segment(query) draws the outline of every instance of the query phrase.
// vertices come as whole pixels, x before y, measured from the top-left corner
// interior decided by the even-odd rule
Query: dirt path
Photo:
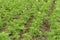
[[[21,36],[25,33],[29,33],[30,28],[32,21],[34,18],[34,16],[32,14],[25,24],[25,28],[26,28],[24,32],[22,31],[20,32],[20,36],[19,40],[23,40],[23,36]]]
[[[34,18],[34,16],[32,14],[29,19],[27,21],[25,25],[26,29],[26,32],[29,32],[29,29],[31,25],[32,21]]]
[[[53,0],[53,1],[50,8],[48,12],[48,14],[46,18],[44,18],[43,23],[41,27],[41,28],[43,32],[43,35],[42,35],[44,38],[44,40],[47,40],[47,36],[45,34],[44,36],[44,32],[47,32],[45,31],[50,32],[51,31],[49,22],[50,16],[53,12],[55,7],[55,1],[57,0]]]

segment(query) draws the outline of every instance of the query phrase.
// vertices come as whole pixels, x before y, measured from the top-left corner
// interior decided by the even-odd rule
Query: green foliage
[[[43,19],[46,18],[50,8],[53,1],[54,0],[0,0],[0,40],[13,40],[15,38],[17,40],[19,40],[20,35],[20,31],[23,31],[24,32],[22,36],[23,36],[23,40],[32,40],[33,35],[34,36],[37,37],[37,36],[42,39],[38,39],[40,40],[44,40],[42,38],[43,32],[42,32],[40,27],[43,23]],[[50,16],[50,19],[48,20],[51,28],[51,32],[46,32],[45,36],[46,34],[48,39],[49,40],[60,40],[60,0],[56,0],[55,5],[55,6],[54,10]],[[29,32],[25,33],[26,26],[25,25],[26,23],[29,24],[28,21],[31,16],[32,14],[34,17],[35,18],[31,19],[32,21],[29,26]],[[12,34],[9,36],[7,35]]]
[[[3,23],[0,17],[0,29],[2,29]]]
[[[0,40],[11,40],[7,33],[3,32],[1,33],[0,34]]]

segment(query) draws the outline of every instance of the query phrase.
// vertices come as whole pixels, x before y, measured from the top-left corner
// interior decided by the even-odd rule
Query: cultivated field
[[[60,40],[60,0],[0,0],[0,40]]]

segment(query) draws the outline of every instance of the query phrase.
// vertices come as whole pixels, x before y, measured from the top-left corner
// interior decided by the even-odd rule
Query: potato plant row
[[[0,40],[60,40],[60,0],[4,0],[0,0]],[[51,27],[49,29],[45,27],[47,27],[48,24],[50,25],[48,27]],[[44,24],[45,19],[48,21],[46,25],[46,21]],[[49,30],[51,31],[46,31],[46,28],[48,30],[51,29]],[[55,1],[55,5],[53,2]],[[47,15],[50,14],[49,16]]]

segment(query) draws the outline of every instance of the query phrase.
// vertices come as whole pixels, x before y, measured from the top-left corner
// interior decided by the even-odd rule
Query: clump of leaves
[[[0,40],[11,40],[7,33],[3,32],[1,33],[0,34]]]

